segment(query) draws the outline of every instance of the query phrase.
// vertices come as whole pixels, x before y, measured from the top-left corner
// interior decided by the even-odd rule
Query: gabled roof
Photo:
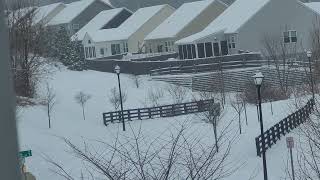
[[[100,1],[111,7],[112,6],[105,1],[103,0],[81,0],[68,4],[66,4],[67,6],[51,20],[48,24],[48,25],[52,25],[65,24],[70,22],[75,18],[81,13],[94,2],[96,1]]]
[[[222,31],[227,34],[230,33],[236,33],[240,27],[246,23],[249,20],[267,4],[271,0],[237,0],[229,7],[218,17],[211,23],[202,31],[200,32],[180,40],[175,43],[179,44],[192,43],[198,40],[203,39],[209,36]]]
[[[154,6],[142,8],[139,9],[132,15],[122,24],[117,28],[111,29],[106,29],[100,30],[93,32],[89,32],[88,34],[92,39],[93,41],[97,42],[112,41],[121,40],[125,40],[127,39],[133,34],[137,31],[154,16],[164,8],[170,8],[174,9],[174,8],[168,5],[157,5],[159,6]]]
[[[188,25],[206,9],[213,3],[215,2],[215,0],[200,0],[202,1],[197,1],[189,3],[186,3],[181,6],[168,18],[153,31],[144,39],[146,40],[155,39],[172,38],[176,36],[180,32]],[[223,4],[223,3],[217,0],[216,1]],[[228,6],[224,4],[226,8]]]
[[[305,5],[317,13],[320,14],[320,2],[312,2],[308,3],[304,3]]]
[[[34,22],[32,23],[37,24],[40,22],[45,18],[53,11],[60,6],[62,6],[66,7],[67,6],[63,3],[53,3],[55,4],[51,4],[44,6],[38,7],[36,11],[35,12]]]
[[[125,8],[118,8],[116,9],[106,10],[101,12],[90,21],[82,28],[75,34],[71,37],[72,40],[76,40],[75,39],[79,40],[83,40],[84,37],[87,32],[94,32],[101,29],[112,20],[120,13],[124,10],[126,10]],[[131,12],[129,10],[127,10],[127,11]]]

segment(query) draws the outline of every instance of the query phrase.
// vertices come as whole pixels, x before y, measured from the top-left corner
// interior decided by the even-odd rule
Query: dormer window
[[[88,44],[91,44],[91,40],[88,40]]]
[[[291,31],[285,31],[283,34],[283,39],[284,43],[296,43],[297,41],[297,32],[293,30],[289,30]]]

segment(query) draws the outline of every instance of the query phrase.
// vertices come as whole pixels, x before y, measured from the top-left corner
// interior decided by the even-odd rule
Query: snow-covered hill
[[[118,133],[130,136],[131,131],[135,131],[142,127],[143,134],[152,139],[166,133],[175,126],[185,122],[189,123],[193,131],[200,133],[207,139],[213,141],[212,125],[206,123],[200,119],[195,115],[189,115],[170,118],[155,119],[149,120],[128,122],[127,126],[129,130],[122,133],[121,124],[112,124],[107,127],[104,126],[102,120],[102,113],[114,110],[108,101],[108,96],[111,88],[117,87],[117,79],[115,74],[91,71],[77,72],[69,71],[63,67],[57,70],[47,82],[54,88],[57,98],[57,103],[53,113],[52,128],[48,129],[47,119],[45,109],[42,105],[20,108],[18,116],[18,124],[19,138],[21,150],[31,149],[34,155],[26,160],[27,169],[36,175],[37,179],[54,180],[63,179],[52,172],[53,166],[46,161],[44,157],[49,157],[64,166],[66,170],[79,179],[80,171],[84,169],[82,161],[74,157],[60,137],[67,138],[77,145],[82,145],[83,141],[92,142],[99,140],[107,142],[112,142]],[[259,133],[259,126],[257,118],[256,106],[248,106],[248,125],[245,125],[244,117],[242,123],[244,134],[238,135],[238,128],[237,117],[235,111],[227,103],[225,112],[221,122],[221,127],[225,126],[228,122],[233,121],[230,129],[232,134],[237,136],[236,140],[232,146],[230,158],[231,165],[241,165],[241,167],[225,180],[245,180],[250,179],[262,180],[262,160],[256,156],[255,142],[254,139]],[[150,81],[148,76],[142,77],[141,88],[136,88],[132,79],[129,75],[121,75],[123,91],[127,92],[128,99],[124,106],[127,108],[133,108],[142,107],[149,103],[146,100],[149,89],[166,89],[167,83]],[[283,139],[267,152],[269,179],[277,180],[285,176],[285,167],[287,159],[287,149]],[[274,109],[274,116],[270,111],[270,104],[263,104],[265,128],[270,127],[293,111],[290,101],[282,101],[273,103]],[[82,120],[81,107],[75,102],[74,97],[80,90],[92,96],[86,107],[87,117],[86,121]],[[168,93],[164,92],[162,103],[170,104],[173,102]],[[39,95],[41,96],[45,93],[44,82],[39,86]],[[186,101],[190,100],[192,96],[190,91]]]

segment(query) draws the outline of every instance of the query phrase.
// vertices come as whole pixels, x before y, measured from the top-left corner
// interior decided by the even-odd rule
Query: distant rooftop
[[[168,18],[153,31],[146,37],[146,40],[153,39],[173,38],[174,37],[180,32],[199,15],[214,2],[216,1],[214,0],[203,0],[201,1],[197,1],[189,3],[186,3],[181,6]]]
[[[77,39],[79,40],[83,40],[84,37],[87,32],[93,32],[101,29],[109,22],[126,8],[118,8],[116,9],[106,10],[101,12],[96,16],[87,24],[82,28],[74,35],[72,37],[73,40]]]
[[[230,33],[236,33],[240,27],[250,19],[266,5],[271,0],[237,0],[229,7],[219,16],[202,31],[200,32],[180,40],[175,43],[180,44],[190,43],[194,42],[194,41],[202,39],[219,32],[223,32],[227,34]]]
[[[52,25],[65,24],[70,22],[75,18],[96,0],[80,0],[82,1],[77,1],[69,4],[65,4],[67,5],[65,9],[63,10],[48,23],[48,25]],[[107,2],[104,0],[98,0],[96,1],[100,1],[110,6],[111,8],[111,5]]]
[[[141,8],[138,10],[132,15],[122,24],[117,28],[111,29],[105,29],[93,32],[88,33],[91,38],[96,42],[112,41],[117,40],[126,40],[150,19],[160,11],[167,6],[172,7],[168,5],[159,5],[157,6],[153,6],[149,7]]]
[[[66,6],[62,3],[53,3],[55,4],[51,4],[44,6],[38,7],[36,11],[35,10],[34,24],[37,24],[42,21],[42,19],[46,17],[54,10],[59,6],[63,5]]]

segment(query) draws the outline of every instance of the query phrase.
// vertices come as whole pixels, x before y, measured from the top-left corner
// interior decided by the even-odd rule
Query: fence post
[[[162,107],[161,105],[159,108],[159,111],[160,117],[163,117],[162,110],[163,112]]]
[[[256,139],[255,137],[256,144],[257,156],[261,157],[261,151],[259,137],[260,137],[259,135]]]
[[[139,108],[138,111],[138,119],[141,120],[141,113]]]
[[[188,103],[184,103],[184,113],[187,114],[188,112],[186,104]]]
[[[112,122],[113,124],[113,113],[110,113],[111,124]]]
[[[176,115],[175,114],[174,107],[174,103],[172,106],[172,116]]]
[[[152,118],[151,113],[151,108],[148,108],[148,113],[150,120]]]
[[[133,121],[131,119],[131,115],[129,109],[127,112],[129,122],[130,121]]]

